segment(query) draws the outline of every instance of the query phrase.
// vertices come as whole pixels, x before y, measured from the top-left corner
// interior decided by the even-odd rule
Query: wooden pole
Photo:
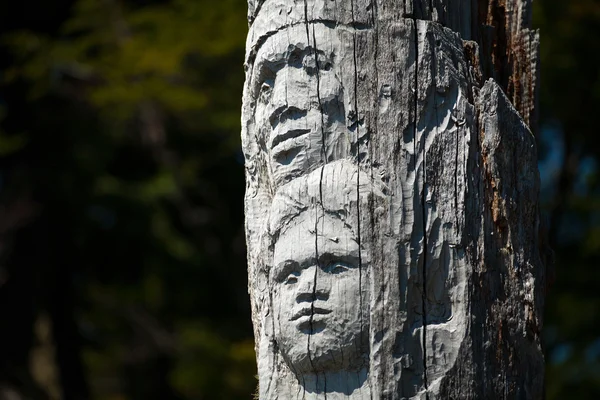
[[[245,203],[249,282],[255,331],[260,399],[423,399],[542,398],[544,369],[540,342],[545,271],[539,237],[538,178],[535,139],[531,132],[536,112],[538,35],[530,29],[530,0],[491,1],[285,0],[250,1],[242,125],[247,184]]]

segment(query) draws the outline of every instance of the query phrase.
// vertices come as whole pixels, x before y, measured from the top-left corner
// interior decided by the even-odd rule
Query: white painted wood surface
[[[544,280],[543,258],[539,248],[538,174],[535,140],[527,124],[535,120],[537,55],[537,35],[529,30],[529,2],[513,0],[500,11],[492,5],[480,13],[467,1],[301,0],[250,1],[241,139],[246,161],[247,192],[245,201],[249,283],[256,342],[260,399],[269,399],[542,398],[543,392],[543,360],[540,343]]]

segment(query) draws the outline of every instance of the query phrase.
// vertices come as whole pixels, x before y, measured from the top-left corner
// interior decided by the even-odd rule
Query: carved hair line
[[[363,169],[350,159],[341,159],[324,165],[314,170],[308,174],[295,179],[280,188],[274,197],[269,218],[268,233],[275,240],[292,222],[296,218],[308,211],[317,210],[334,218],[342,219],[353,231],[358,222],[358,207],[365,206],[371,201],[383,202],[387,197],[387,186],[380,180],[378,172],[372,175],[376,179],[371,179],[371,173]]]
[[[321,25],[330,29],[334,29],[352,34],[367,30],[373,29],[373,25],[357,22],[342,22],[331,19],[314,18],[282,23],[273,27],[273,29],[266,30],[263,28],[259,28],[257,24],[252,25],[249,30],[248,39],[246,44],[245,67],[247,69],[251,68],[261,47],[272,37],[283,31],[294,28],[298,26],[313,25]]]

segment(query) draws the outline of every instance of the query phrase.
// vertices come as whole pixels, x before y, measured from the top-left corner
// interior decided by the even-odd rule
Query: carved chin
[[[280,341],[280,349],[287,364],[296,375],[304,375],[324,372],[349,371],[358,371],[366,365],[368,358],[368,347],[367,342],[368,326],[361,331],[333,332],[327,329],[313,334],[298,333],[295,338],[284,339]]]

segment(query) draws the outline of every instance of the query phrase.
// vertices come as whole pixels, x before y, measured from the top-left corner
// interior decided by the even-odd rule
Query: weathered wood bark
[[[530,30],[530,1],[366,0],[250,0],[242,136],[247,169],[246,216],[250,294],[252,301],[261,399],[323,398],[390,399],[415,398],[543,398],[543,359],[540,343],[544,280],[544,267],[539,244],[538,178],[535,140],[529,128],[535,123],[537,34]]]

